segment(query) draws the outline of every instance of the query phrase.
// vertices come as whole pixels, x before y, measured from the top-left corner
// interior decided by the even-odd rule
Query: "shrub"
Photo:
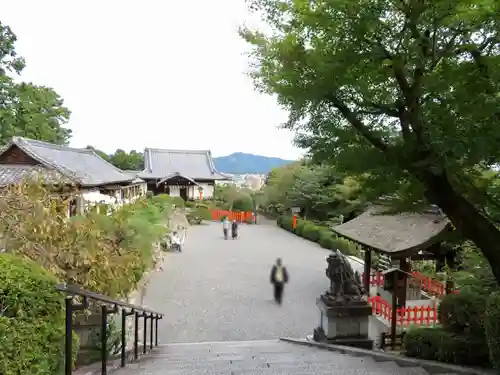
[[[496,292],[489,297],[486,309],[485,318],[485,330],[489,351],[490,360],[493,365],[495,369],[500,370],[500,293]]]
[[[282,215],[278,216],[278,217],[276,221],[278,226],[283,228],[283,225],[284,217],[285,216]]]
[[[171,197],[169,196],[170,199],[169,200],[170,202],[169,203],[174,205],[177,207],[181,207],[181,208],[185,207],[186,201],[182,198],[177,196],[173,197]],[[160,195],[161,196],[164,194]]]
[[[292,227],[293,225],[293,217],[289,216],[282,216],[281,224],[280,226],[284,229],[290,231],[294,230],[293,229]]]
[[[63,343],[65,330],[64,309],[64,297],[54,288],[58,281],[55,277],[32,261],[24,260],[14,255],[2,253],[0,257],[0,304],[3,310],[0,319],[0,374],[5,375],[31,374],[42,375],[51,375],[60,373],[63,359]]]
[[[448,334],[444,330],[437,328],[430,328],[427,327],[423,328],[414,328],[407,331],[404,337],[403,347],[405,356],[429,360],[438,360],[438,351],[443,335]]]
[[[251,197],[246,195],[244,195],[234,200],[232,207],[232,210],[235,211],[249,212],[253,211],[254,207],[253,205],[253,201]]]
[[[483,340],[471,338],[466,335],[461,335],[448,331],[442,327],[432,328],[424,327],[426,328],[415,328],[408,331],[404,338],[404,351],[406,356],[411,357],[429,360],[435,360],[443,362],[474,366],[488,366],[488,354]]]
[[[307,221],[299,219],[297,219],[296,227],[294,232],[299,236],[303,236],[303,230],[307,223]]]
[[[39,184],[22,184],[0,191],[0,233],[9,233],[4,239],[7,251],[15,254],[19,254],[33,260],[48,270],[61,280],[78,284],[85,288],[114,297],[125,297],[134,289],[146,270],[153,265],[152,245],[165,235],[166,229],[164,225],[170,212],[170,197],[163,195],[140,199],[131,205],[126,205],[109,215],[93,213],[68,220],[65,213],[57,208],[67,206],[68,201],[60,197],[55,197]]]
[[[456,294],[449,294],[445,296],[439,305],[438,311],[440,323],[445,329],[458,334],[468,334],[476,336],[480,338],[484,337],[484,328],[485,312],[487,300],[485,296],[464,292]]]
[[[313,224],[307,223],[304,227],[302,231],[302,236],[305,238],[310,240],[314,242],[318,242],[320,229],[319,227]]]
[[[188,212],[186,216],[189,223],[192,224],[200,224],[204,221],[210,220],[213,218],[209,209],[204,207],[197,207],[193,209],[192,209]]]
[[[321,233],[320,231],[320,234],[319,243],[321,247],[332,250],[336,250],[336,241],[337,239],[331,232],[329,236],[325,233]]]

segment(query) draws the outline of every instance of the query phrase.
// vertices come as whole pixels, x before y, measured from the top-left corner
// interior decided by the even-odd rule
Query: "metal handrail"
[[[113,305],[117,305],[123,308],[127,308],[132,309],[151,314],[154,314],[163,316],[163,314],[139,305],[132,304],[127,302],[113,299],[105,295],[89,291],[83,289],[78,285],[57,284],[55,288],[59,291],[68,294],[75,296],[79,296],[88,298],[105,303]]]
[[[116,300],[104,295],[83,289],[80,285],[72,285],[60,284],[55,287],[57,291],[67,294],[65,301],[65,375],[71,375],[73,370],[73,312],[85,310],[89,308],[89,299],[100,302],[101,312],[101,375],[107,375],[107,344],[108,334],[107,330],[108,320],[108,315],[116,314],[121,311],[121,367],[126,366],[126,319],[130,316],[134,315],[134,360],[139,359],[139,319],[143,317],[143,354],[147,354],[147,338],[148,318],[150,325],[150,350],[154,346],[158,346],[158,321],[163,318],[163,314],[150,309],[123,301]],[[83,302],[79,304],[74,302],[74,296],[79,296],[83,298]],[[110,309],[109,305],[114,305]],[[155,339],[153,345],[153,335]]]

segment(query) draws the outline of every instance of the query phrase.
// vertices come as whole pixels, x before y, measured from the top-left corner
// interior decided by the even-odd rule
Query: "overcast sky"
[[[141,150],[146,147],[190,149],[211,149],[215,157],[235,152],[246,152],[294,159],[302,153],[291,145],[293,134],[276,127],[286,119],[286,114],[277,105],[274,98],[256,93],[249,78],[244,75],[248,70],[248,59],[244,54],[249,48],[237,34],[237,27],[244,23],[256,25],[256,21],[247,10],[244,0],[144,0],[140,1],[96,0],[79,1],[57,0],[0,0],[2,22],[10,26],[18,36],[17,51],[26,58],[27,64],[22,79],[54,88],[64,99],[72,114],[69,126],[73,131],[72,146],[83,147],[89,144],[110,153],[117,148]]]

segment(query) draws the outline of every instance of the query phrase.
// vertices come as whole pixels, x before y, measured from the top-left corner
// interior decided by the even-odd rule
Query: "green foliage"
[[[20,74],[25,66],[24,59],[18,56],[15,50],[16,36],[8,26],[0,23],[0,79],[0,100],[2,104],[0,111],[0,144],[6,144],[12,136],[22,136],[60,144],[67,144],[72,131],[63,127],[69,120],[70,112],[63,104],[63,100],[56,92],[49,88],[15,80],[6,74],[7,72]]]
[[[458,335],[448,331],[440,327],[432,328],[427,327],[423,328],[414,328],[407,331],[404,340],[404,352],[406,356],[428,360],[435,360],[448,363],[475,366],[483,366],[487,367],[489,365],[487,349],[484,340],[476,338]]]
[[[308,223],[303,228],[301,236],[311,241],[316,242],[319,240],[319,232],[320,228],[314,224]]]
[[[318,243],[324,248],[332,250],[336,250],[337,248],[337,243],[336,245],[337,240],[336,236],[332,233],[326,234],[328,233],[324,233],[322,236],[320,232],[320,237]]]
[[[107,331],[107,336],[106,345],[108,356],[113,356],[119,354],[121,349],[121,328],[119,329],[117,324],[111,317],[108,318]],[[88,346],[90,350],[87,354],[88,358],[87,359],[88,363],[94,363],[101,360],[102,354],[101,328],[100,327],[91,331],[89,337],[89,341]]]
[[[186,203],[182,197],[170,197],[170,202],[177,207],[185,207],[185,203]]]
[[[496,292],[491,295],[488,300],[486,311],[485,326],[485,332],[488,344],[489,352],[490,356],[490,360],[493,365],[495,369],[500,370],[500,293]]]
[[[231,184],[226,184],[222,185],[216,185],[214,196],[215,206],[223,210],[247,212],[252,212],[257,205],[259,205],[262,200],[262,196],[260,194],[248,189]]]
[[[109,215],[90,212],[86,215],[67,220],[64,209],[61,214],[60,207],[67,207],[69,200],[73,197],[58,198],[37,183],[25,183],[15,187],[4,189],[0,192],[0,232],[8,234],[4,237],[5,245],[9,252],[22,255],[35,261],[66,282],[79,284],[85,288],[114,297],[125,297],[134,289],[146,270],[153,266],[152,245],[160,240],[165,234],[167,230],[163,224],[170,213],[169,196],[156,196],[151,199],[145,198],[138,200],[133,204],[126,205]]]
[[[54,289],[58,281],[54,276],[33,262],[13,255],[2,253],[0,257],[0,308],[2,312],[0,319],[0,373],[4,375],[32,374],[37,375],[52,375],[60,372],[63,364],[64,318],[64,297]],[[77,347],[77,341],[73,344]]]
[[[211,220],[212,216],[210,210],[206,207],[200,205],[200,206],[193,208],[188,211],[186,216],[189,223],[193,225],[198,225],[202,223],[203,221],[207,221]]]
[[[234,211],[247,212],[251,212],[254,210],[253,201],[251,197],[252,196],[241,194],[238,198],[234,200],[232,210]]]
[[[499,286],[494,277],[491,267],[486,259],[479,249],[474,244],[469,241],[465,241],[460,248],[460,266],[458,271],[452,273],[457,289],[487,296],[492,293],[499,290]]]
[[[318,243],[321,247],[332,250],[339,250],[345,255],[360,256],[360,247],[352,242],[340,237],[337,237],[336,234],[329,229],[321,226],[309,221],[298,219],[297,221],[295,231],[293,228],[293,216],[282,215],[277,218],[277,225],[284,229],[309,240]]]
[[[440,303],[438,308],[439,320],[444,329],[454,333],[479,336],[484,336],[484,317],[487,299],[485,296],[473,293],[460,291],[460,293],[446,295]]]
[[[117,149],[113,154],[108,154],[88,144],[86,148],[92,150],[96,153],[102,158],[115,166],[120,169],[125,170],[139,171],[143,170],[144,166],[143,154],[136,151],[132,150],[128,153],[121,149]]]
[[[487,328],[488,323],[485,317],[486,302],[487,298],[483,295],[467,292],[462,292],[458,294],[449,294],[440,303],[438,313],[441,327],[435,328],[416,328],[408,331],[404,341],[405,354],[412,357],[473,366],[488,366],[489,362],[487,341],[485,333],[485,319]]]
[[[251,64],[254,83],[260,91],[276,96],[278,101],[290,114],[286,127],[295,131],[297,144],[306,149],[314,162],[333,164],[337,170],[354,178],[365,187],[365,193],[374,198],[389,196],[400,206],[421,206],[430,203],[438,205],[461,233],[479,247],[492,267],[496,280],[500,283],[500,252],[496,250],[500,239],[498,224],[498,183],[495,187],[485,176],[500,160],[500,132],[497,124],[500,117],[500,53],[498,49],[500,3],[490,0],[443,0],[412,3],[384,0],[362,1],[330,0],[250,0],[251,7],[262,19],[266,25],[265,31],[242,28],[239,33],[253,48]]]
[[[301,208],[300,216],[312,220],[316,219],[321,221],[336,220],[342,215],[349,216],[362,210],[364,202],[357,184],[354,180],[346,178],[331,167],[320,165],[311,165],[296,163],[273,170],[270,174],[267,183],[262,192],[262,204],[267,212],[272,214],[279,213],[285,213],[293,207]]]

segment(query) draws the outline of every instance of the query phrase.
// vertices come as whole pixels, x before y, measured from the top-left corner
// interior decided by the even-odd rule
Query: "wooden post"
[[[371,251],[372,250],[369,249],[365,250],[364,259],[364,281],[363,279],[364,286],[367,296],[370,296],[370,288],[371,268],[371,259],[372,259],[371,255]]]
[[[293,215],[292,224],[292,229],[296,230],[295,229],[297,224],[297,216],[295,215]]]
[[[392,276],[393,276],[393,281],[392,304],[392,309],[391,332],[391,345],[393,350],[395,350],[396,345],[396,341],[397,315],[397,297],[399,290],[398,286],[399,272],[395,271]]]
[[[399,290],[400,304],[403,307],[407,306],[406,305],[407,296],[408,274],[410,270],[409,268],[409,264],[408,261],[407,263],[405,258],[401,258],[400,261],[400,266],[399,268],[404,272],[403,275],[402,290]]]

